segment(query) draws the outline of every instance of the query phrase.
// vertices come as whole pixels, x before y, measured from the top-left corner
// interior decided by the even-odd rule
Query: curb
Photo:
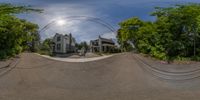
[[[0,72],[0,77],[4,76],[5,75],[9,72],[16,67],[16,65],[20,62],[20,58],[16,57],[15,57],[13,61],[6,66],[2,67],[1,67],[0,71],[2,69],[4,71]]]
[[[78,62],[82,63],[96,61],[101,60],[115,56],[113,55],[103,56],[99,57],[85,58],[55,58],[45,55],[41,55],[36,53],[36,55],[38,55],[44,58],[56,61],[59,61],[73,63],[80,63]]]
[[[187,80],[195,79],[200,77],[200,69],[192,70],[192,71],[176,72],[171,72],[163,70],[161,70],[151,66],[151,65],[144,61],[136,55],[133,55],[133,56],[139,63],[140,64],[144,65],[141,67],[146,70],[146,71],[159,78],[167,80],[174,80],[178,81]]]

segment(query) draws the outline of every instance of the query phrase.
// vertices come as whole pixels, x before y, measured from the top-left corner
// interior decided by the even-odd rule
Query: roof
[[[69,35],[67,34],[63,34],[65,35],[57,33],[53,36],[55,37],[56,35],[60,36],[69,37],[71,33]]]
[[[99,39],[93,40],[91,40],[91,42],[95,42],[99,41],[100,38],[103,42],[113,43],[115,44],[115,42],[111,39],[103,38],[99,36]]]
[[[100,37],[102,41],[113,43],[115,42],[111,39],[108,39]]]

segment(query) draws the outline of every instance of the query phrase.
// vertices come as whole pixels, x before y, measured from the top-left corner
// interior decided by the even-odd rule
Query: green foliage
[[[186,4],[184,5],[177,5],[173,7],[166,8],[156,7],[154,13],[153,11],[152,16],[154,16],[157,18],[155,22],[148,22],[142,21],[139,19],[135,17],[124,21],[119,24],[121,28],[118,30],[118,34],[117,38],[119,43],[123,49],[126,48],[128,41],[132,41],[138,51],[142,53],[148,54],[159,59],[166,60],[173,60],[174,58],[181,57],[187,57],[200,56],[200,4]]]
[[[8,4],[2,3],[4,4],[0,4],[0,15],[11,14],[15,14],[22,13],[27,12],[25,13],[30,12],[40,12],[41,14],[42,10],[40,9],[34,9],[29,6],[18,6],[10,4]]]
[[[0,4],[0,59],[4,59],[8,57],[13,56],[20,53],[23,49],[28,48],[28,47],[27,43],[32,41],[35,37],[36,36],[32,34],[37,34],[38,28],[38,26],[37,25],[32,23],[25,20],[20,19],[14,16],[16,15],[13,14],[16,14],[24,12],[34,11],[38,11],[39,10],[35,10],[28,7],[22,6],[14,6],[10,4]]]
[[[44,51],[50,51],[51,49],[50,44],[51,46],[52,40],[53,39],[48,38],[43,41],[40,49]]]
[[[80,50],[83,48],[85,48],[87,51],[89,48],[89,47],[86,41],[84,41],[78,44],[76,44],[77,49]]]
[[[51,45],[53,44],[53,42],[51,38],[46,38],[41,44],[39,50],[37,52],[40,54],[44,55],[48,55],[53,56],[52,51],[53,53]]]
[[[138,36],[137,32],[139,28],[143,25],[143,22],[137,18],[135,17],[133,18],[132,18],[120,23],[121,29],[118,30],[118,34],[117,36],[119,44],[121,44],[121,47],[123,51],[128,51],[130,50],[130,46],[132,46],[127,42],[130,41],[134,41],[132,40],[136,41],[138,40],[137,36]]]

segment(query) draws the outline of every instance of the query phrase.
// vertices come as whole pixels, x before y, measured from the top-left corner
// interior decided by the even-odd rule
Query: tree
[[[41,50],[46,51],[50,51],[51,47],[50,46],[52,42],[52,39],[48,38],[46,39],[42,42],[41,49]]]
[[[119,24],[121,28],[118,30],[118,34],[117,36],[119,45],[120,44],[123,51],[128,51],[131,47],[131,45],[127,42],[130,41],[134,42],[135,45],[138,39],[137,36],[137,32],[139,28],[143,25],[143,23],[139,18],[135,17],[133,18],[131,18],[127,20],[120,23]]]
[[[151,14],[157,18],[156,21],[152,22],[148,22],[142,21],[139,19],[135,17],[124,21],[120,23],[120,28],[118,31],[118,36],[117,36],[119,43],[124,49],[128,46],[124,44],[131,40],[134,44],[137,50],[142,53],[148,54],[159,59],[166,60],[172,60],[176,58],[187,57],[189,57],[200,56],[200,4],[193,4],[189,4],[181,5],[177,5],[173,7],[161,8],[163,7],[156,7],[154,12]]]
[[[197,19],[200,14],[200,4],[187,4],[185,5],[176,5],[175,7],[165,8],[157,8],[153,15],[157,17],[158,19],[156,24],[165,27],[165,32],[162,32],[162,35],[168,34],[168,37],[165,36],[163,39],[166,40],[164,45],[167,50],[167,54],[170,56],[182,56],[186,57],[195,56],[196,54],[197,42],[195,41],[200,39],[195,36],[199,34],[197,31],[198,29],[198,21]],[[163,28],[158,28],[158,30],[161,30]],[[165,26],[166,24],[166,28]]]
[[[29,6],[18,6],[10,4],[5,3],[1,3],[0,6],[0,15],[16,14],[27,12],[40,12],[41,14],[42,10],[40,9],[34,9]]]
[[[15,14],[26,12],[30,12],[35,11],[37,12],[42,10],[32,9],[30,7],[20,6],[16,6],[9,4],[0,4],[0,45],[0,59],[2,59],[6,58],[10,56],[14,56],[15,54],[19,54],[23,49],[28,48],[27,46],[27,42],[31,42],[34,37],[32,34],[36,33],[38,31],[38,27],[37,25],[32,23],[25,20],[20,19],[15,16]]]
[[[35,32],[31,34],[32,38],[30,50],[33,52],[38,52],[40,48],[40,36],[39,32]]]
[[[80,51],[83,47],[84,48],[87,50],[89,49],[89,47],[86,41],[84,41],[78,44],[76,44],[76,46]]]

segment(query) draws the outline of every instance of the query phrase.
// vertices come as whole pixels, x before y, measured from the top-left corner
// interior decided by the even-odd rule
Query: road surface
[[[97,61],[89,62],[75,63],[71,63],[51,60],[34,54],[28,53],[22,53],[20,61],[15,68],[14,68],[8,73],[4,75],[0,76],[0,100],[199,100],[200,96],[200,85],[198,79],[194,80],[174,81],[167,80],[163,80],[150,74],[143,69],[143,65],[138,61],[132,53],[127,53],[116,55],[115,56]]]

